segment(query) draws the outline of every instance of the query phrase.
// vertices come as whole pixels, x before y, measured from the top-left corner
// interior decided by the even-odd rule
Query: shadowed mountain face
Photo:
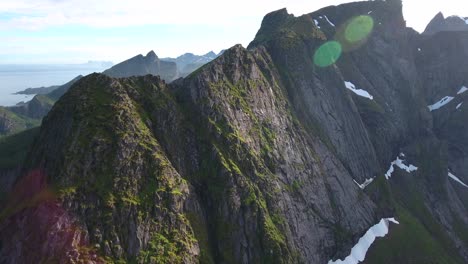
[[[45,261],[167,263],[330,263],[345,258],[350,263],[401,263],[466,263],[468,259],[468,200],[467,123],[464,101],[468,93],[466,42],[468,35],[462,32],[443,32],[432,36],[421,35],[404,25],[401,1],[360,2],[325,8],[296,18],[283,9],[267,14],[256,37],[246,50],[238,44],[189,76],[168,84],[156,76],[114,78],[101,74],[93,74],[79,80],[56,104],[46,117],[22,167],[24,173],[11,196],[4,202],[0,220],[0,259],[5,262],[22,263],[34,260]],[[42,237],[46,237],[46,247],[34,246]],[[31,222],[44,223],[35,229]]]
[[[153,75],[158,75],[164,80],[168,82],[172,81],[178,77],[177,67],[175,63],[160,60],[154,52],[155,51],[150,51],[146,56],[140,55],[134,57],[118,64],[103,72],[103,74],[113,77],[121,78],[123,77],[138,76],[142,76],[150,74]]]
[[[430,35],[432,35],[439,32],[448,31],[468,31],[468,18],[465,18],[457,16],[452,16],[445,18],[443,14],[442,13],[438,13],[431,21],[426,28],[423,34]]]

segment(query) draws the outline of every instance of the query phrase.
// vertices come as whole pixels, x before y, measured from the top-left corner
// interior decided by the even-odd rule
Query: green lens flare
[[[347,26],[345,32],[345,36],[346,40],[352,43],[360,41],[364,39],[370,34],[373,29],[374,25],[374,21],[372,17],[366,15],[362,15],[352,19],[350,23]]]
[[[329,66],[333,64],[338,60],[341,55],[342,51],[342,48],[340,43],[336,41],[330,41],[321,45],[316,51],[314,55],[314,64],[320,67],[325,67]]]

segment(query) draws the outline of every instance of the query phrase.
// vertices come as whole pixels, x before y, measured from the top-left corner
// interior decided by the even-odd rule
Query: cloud
[[[180,25],[191,24],[216,24],[227,25],[242,24],[245,19],[259,19],[269,12],[287,6],[289,10],[297,15],[310,12],[322,6],[342,2],[337,0],[316,1],[304,0],[292,0],[288,1],[280,0],[263,0],[255,1],[249,0],[227,1],[204,0],[192,1],[175,0],[169,1],[139,0],[128,1],[123,0],[17,0],[6,3],[0,3],[0,14],[6,12],[16,14],[10,19],[0,21],[0,28],[16,28],[30,30],[37,30],[53,26],[74,25],[83,25],[100,28],[158,24],[175,24]]]
[[[323,6],[334,5],[346,2],[351,2],[351,0],[324,0],[320,1],[314,0],[239,0],[235,1],[201,0],[194,1],[182,0],[163,1],[159,0],[61,0],[15,0],[15,1],[0,1],[0,29],[15,29],[38,30],[54,26],[81,25],[97,28],[104,28],[130,26],[163,24],[190,25],[198,24],[203,25],[211,24],[224,25],[238,25],[244,23],[244,19],[255,19],[260,20],[267,13],[280,8],[287,7],[289,12],[299,15],[311,12]],[[419,1],[411,0],[403,0],[404,8],[409,25],[421,30],[439,10],[449,14],[456,14],[465,3],[460,0],[447,0],[438,4],[424,5]],[[2,13],[15,14],[7,19],[1,19]]]
[[[253,39],[264,15],[272,11],[285,7],[296,15],[310,12],[326,5],[337,4],[341,0],[325,0],[321,1],[309,0],[239,0],[235,1],[203,0],[192,1],[182,0],[161,1],[161,0],[17,0],[13,1],[0,1],[0,31],[4,30],[5,34],[0,35],[0,54],[3,60],[18,61],[23,57],[35,61],[49,61],[66,60],[81,61],[91,59],[108,59],[119,61],[138,53],[144,53],[151,49],[155,49],[159,56],[177,56],[185,52],[205,53],[212,49],[218,51],[238,43],[246,45]],[[123,36],[121,41],[98,41],[97,38],[113,38]],[[20,37],[25,35],[30,37],[26,39]],[[79,39],[70,38],[77,35]]]
[[[447,16],[453,15],[468,16],[468,2],[465,0],[453,0],[435,1],[430,3],[424,4],[424,2],[416,0],[403,0],[403,8],[404,14],[409,26],[413,27],[420,32],[424,31],[425,28],[429,22],[437,13],[441,11]]]
[[[199,0],[195,1],[183,0],[50,0],[18,0],[0,1],[0,58],[3,62],[82,62],[92,59],[103,59],[117,62],[139,53],[145,53],[153,49],[161,56],[176,56],[186,52],[202,54],[212,49],[218,51],[238,43],[246,45],[253,39],[260,25],[263,16],[269,12],[285,7],[296,16],[314,11],[324,6],[341,4],[352,0],[244,0],[231,1]],[[425,6],[416,0],[403,0],[405,15],[409,26],[414,26],[418,30],[423,30],[428,21],[439,11],[444,11],[445,15],[455,14],[468,5],[460,0],[450,0]]]

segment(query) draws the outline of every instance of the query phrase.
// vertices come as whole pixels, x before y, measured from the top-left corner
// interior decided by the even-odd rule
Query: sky
[[[158,0],[0,0],[0,64],[45,64],[84,63],[90,60],[119,62],[139,54],[144,54],[153,49],[159,57],[175,57],[184,53],[204,54],[212,50],[216,52],[239,43],[245,46],[253,39],[260,26],[263,16],[272,11],[285,7],[296,16],[312,12],[322,7],[339,4],[352,1],[334,0],[238,0],[233,1],[213,0],[168,0],[164,1]],[[421,32],[432,18],[441,10],[445,15],[468,16],[468,0],[427,1],[417,0],[403,0],[404,12],[407,25]]]

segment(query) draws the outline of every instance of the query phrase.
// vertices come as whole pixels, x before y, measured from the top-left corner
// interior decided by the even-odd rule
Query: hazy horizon
[[[174,1],[170,3],[141,0],[129,2],[119,0],[115,1],[107,0],[96,2],[88,0],[20,0],[16,1],[0,3],[0,64],[76,64],[85,63],[90,60],[97,61],[109,61],[117,63],[139,54],[144,54],[153,49],[159,57],[176,57],[188,52],[201,55],[211,51],[219,52],[236,44],[246,46],[254,37],[261,24],[262,19],[267,13],[286,7],[288,12],[297,16],[312,12],[326,6],[336,5],[353,1],[333,0],[315,1],[295,0],[289,1],[279,0],[254,2],[243,0],[234,3],[205,0],[194,2]],[[429,21],[440,11],[446,16],[453,15],[468,16],[459,12],[468,4],[459,0],[450,0],[434,3],[423,3],[413,0],[403,0],[403,10],[408,25],[421,33]]]

